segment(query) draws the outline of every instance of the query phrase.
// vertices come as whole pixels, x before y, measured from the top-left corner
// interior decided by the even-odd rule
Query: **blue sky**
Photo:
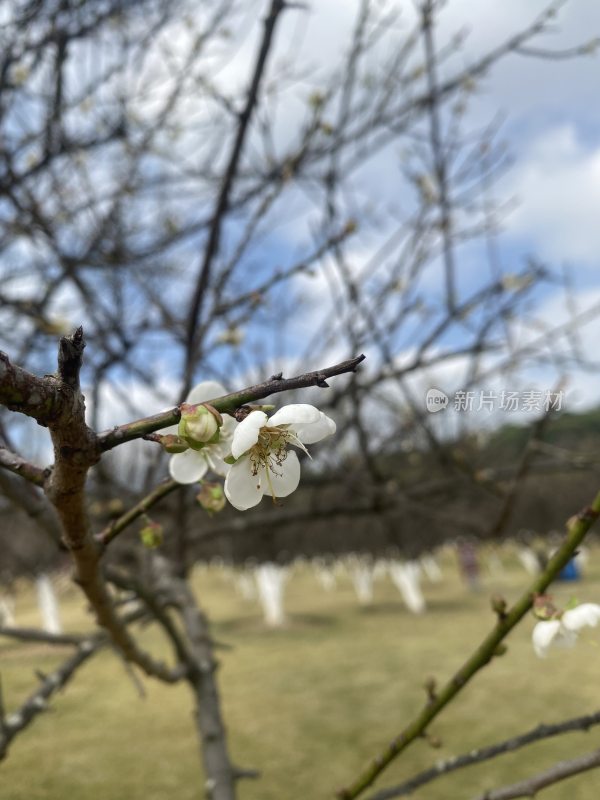
[[[578,59],[559,61],[509,56],[479,81],[470,96],[464,125],[469,130],[481,128],[498,114],[504,119],[498,136],[512,162],[493,189],[494,199],[515,202],[511,212],[503,219],[503,232],[496,242],[500,261],[507,273],[519,273],[528,257],[536,258],[561,275],[565,269],[573,287],[572,303],[577,312],[600,300],[600,119],[597,112],[598,55],[592,53]],[[335,341],[311,353],[306,349],[322,319],[335,313],[323,273],[299,278],[280,290],[264,313],[265,322],[247,325],[241,360],[234,351],[219,347],[222,373],[235,364],[240,378],[269,374],[269,368],[291,371],[301,355],[307,370],[348,354]],[[356,0],[315,0],[308,9],[286,10],[281,23],[279,43],[271,59],[265,87],[268,91],[290,61],[308,71],[308,76],[288,91],[278,111],[274,147],[285,152],[306,112],[307,96],[336,66],[347,45],[359,4]],[[479,0],[448,0],[439,17],[438,44],[442,44],[460,31],[468,31],[460,52],[443,66],[441,77],[454,73],[528,24],[549,4],[535,0]],[[388,235],[414,202],[414,189],[402,175],[402,153],[393,145],[360,167],[353,179],[359,213],[379,215],[377,238],[366,223],[347,247],[348,260],[358,272],[368,264],[376,241]],[[276,215],[278,226],[255,245],[244,261],[250,284],[258,284],[273,266],[287,267],[308,249],[317,216],[309,210],[304,189],[289,192],[284,206]],[[212,78],[229,95],[245,90],[263,20],[252,3],[230,31],[236,56],[224,58]],[[555,18],[554,31],[535,43],[559,51],[600,37],[600,5],[586,0],[570,0]],[[534,293],[530,323],[552,325],[566,319],[565,299],[557,285],[544,284]],[[166,339],[158,348],[154,340],[142,353],[156,360],[157,383],[164,399],[177,394],[171,345]],[[571,379],[572,409],[596,404],[600,398],[600,373],[576,371]],[[472,244],[460,250],[461,280],[467,293],[481,282],[482,244]],[[580,347],[585,356],[594,359],[600,337],[600,323],[595,319],[580,332]],[[400,11],[396,29],[402,36],[414,23],[413,3],[388,0],[380,5]],[[553,387],[557,376],[551,367],[529,367],[523,379]],[[427,302],[440,295],[439,269],[433,264],[421,289]],[[187,34],[184,22],[175,20],[167,34],[171,48],[182,51]],[[372,56],[373,70],[389,55],[398,40],[389,32]],[[430,373],[422,378],[452,385],[461,378],[459,367]],[[415,324],[395,341],[400,361],[409,357]],[[197,267],[201,242],[192,239],[181,248],[182,257]],[[458,346],[464,334],[458,325],[445,337],[444,344]],[[160,73],[162,53],[159,47],[148,62]],[[123,421],[123,412],[114,398],[116,421]],[[72,297],[67,294],[62,307],[73,310]],[[174,303],[181,287],[170,287]],[[135,397],[134,384],[126,390]],[[182,113],[191,113],[184,103]]]

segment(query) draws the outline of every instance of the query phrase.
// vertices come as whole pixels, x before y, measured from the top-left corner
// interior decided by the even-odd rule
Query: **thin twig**
[[[0,636],[11,638],[25,642],[41,642],[58,646],[67,645],[79,645],[84,641],[89,640],[89,635],[65,634],[56,634],[33,628],[0,627]]]
[[[82,665],[102,647],[108,643],[108,639],[104,634],[94,638],[89,639],[79,644],[75,653],[71,656],[58,668],[43,678],[40,686],[21,706],[18,710],[4,717],[3,725],[0,734],[0,762],[7,754],[9,745],[16,735],[26,728],[37,716],[47,708],[47,702],[53,694],[64,687]]]
[[[38,486],[42,487],[45,479],[45,473],[43,469],[27,461],[18,455],[3,447],[0,447],[0,467],[24,478],[30,482]]]
[[[274,35],[277,22],[286,5],[282,0],[272,0],[269,11],[264,22],[264,30],[257,57],[244,108],[240,114],[238,127],[214,209],[208,238],[188,314],[186,337],[185,395],[189,389],[193,366],[196,360],[198,326],[202,307],[210,281],[212,265],[218,252],[222,226],[229,205],[230,195],[237,173],[239,163],[252,115],[258,102],[259,91],[269,54],[274,42]]]
[[[555,724],[541,724],[523,734],[502,741],[493,745],[481,748],[438,762],[434,766],[415,775],[401,784],[381,790],[370,796],[367,800],[383,800],[410,795],[418,788],[438,778],[460,769],[489,760],[498,756],[511,752],[538,741],[575,731],[586,731],[600,723],[600,711],[594,713],[569,719]]]
[[[550,768],[521,781],[493,790],[488,791],[476,798],[476,800],[513,800],[524,797],[529,798],[535,797],[540,790],[556,784],[568,778],[596,768],[600,767],[600,748],[577,758],[554,763]]]
[[[111,523],[102,531],[95,536],[96,541],[101,547],[105,547],[130,525],[134,521],[145,513],[158,502],[163,498],[175,490],[181,487],[182,485],[172,480],[167,480],[157,487],[139,502],[116,520]]]

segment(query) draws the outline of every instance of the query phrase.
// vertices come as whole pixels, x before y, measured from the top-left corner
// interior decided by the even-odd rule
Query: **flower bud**
[[[219,429],[222,424],[222,417],[216,410],[209,406],[205,405],[201,405],[195,406],[183,403],[180,407],[181,411],[181,417],[178,430],[180,436],[184,438],[193,446],[194,443],[199,444],[204,444],[218,440]]]
[[[145,526],[139,531],[140,539],[145,547],[151,549],[155,549],[161,545],[163,541],[163,529],[162,525],[147,518]]]
[[[197,501],[207,512],[210,516],[221,511],[225,507],[226,501],[222,485],[218,483],[203,482],[201,490],[196,496]]]
[[[160,436],[159,440],[161,445],[165,450],[167,452],[171,454],[175,454],[184,452],[189,449],[189,445],[182,437],[171,434]]]
[[[108,501],[106,507],[107,513],[113,516],[119,516],[124,512],[125,508],[123,501],[119,498],[113,498]]]
[[[561,614],[554,605],[549,595],[536,595],[533,602],[533,608],[532,610],[535,617],[540,620],[546,621],[558,618]]]
[[[497,615],[500,621],[504,620],[506,616],[507,612],[507,602],[505,598],[498,594],[494,594],[491,599],[491,605],[492,609]]]

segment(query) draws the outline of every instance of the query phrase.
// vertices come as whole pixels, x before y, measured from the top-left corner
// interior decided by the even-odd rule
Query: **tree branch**
[[[549,561],[547,567],[491,631],[458,671],[447,683],[433,700],[417,716],[371,763],[350,785],[337,793],[339,800],[353,800],[365,791],[397,756],[415,740],[423,735],[430,723],[462,690],[478,671],[488,664],[494,656],[500,643],[523,618],[531,607],[535,596],[543,593],[571,558],[600,514],[600,491],[591,505],[569,521],[565,540]]]
[[[83,637],[64,635],[54,635],[28,629],[4,629],[0,633],[24,640],[39,641],[55,644],[77,644],[77,650],[55,670],[47,675],[38,674],[42,683],[17,710],[6,717],[3,710],[2,699],[0,695],[0,762],[6,757],[10,743],[15,737],[32,723],[38,715],[47,709],[47,701],[58,691],[64,688],[83,664],[100,649],[111,643],[107,633],[99,633],[93,636]],[[130,613],[124,620],[124,624],[130,624],[139,620],[145,615],[144,611],[137,610]]]
[[[558,762],[547,770],[538,773],[527,779],[494,790],[488,791],[476,798],[476,800],[512,800],[523,797],[532,798],[541,790],[568,778],[596,768],[600,767],[600,748],[587,754],[573,759]]]
[[[0,627],[0,636],[3,636],[25,642],[41,642],[58,646],[67,645],[79,645],[86,641],[90,640],[90,636],[71,634],[54,634],[38,629],[32,628]]]
[[[79,375],[84,344],[82,329],[78,329],[71,337],[63,337],[60,342],[58,377],[36,378],[27,374],[26,379],[41,387],[49,385],[54,389],[53,399],[59,399],[52,408],[53,413],[47,420],[54,448],[55,463],[44,485],[46,494],[56,509],[62,525],[64,543],[72,555],[75,566],[75,579],[90,602],[99,625],[105,628],[126,659],[135,663],[146,673],[167,682],[177,682],[185,673],[185,664],[170,668],[139,648],[127,629],[126,624],[117,613],[99,567],[101,552],[91,533],[85,500],[85,486],[88,469],[101,458],[96,436],[85,424],[85,400],[79,389]],[[29,393],[28,402],[33,404],[33,394]],[[43,402],[38,394],[37,403]],[[30,414],[39,419],[37,412]]]
[[[47,702],[56,692],[64,687],[82,665],[102,647],[106,646],[108,640],[106,636],[102,635],[83,642],[79,644],[74,654],[70,657],[59,667],[48,675],[43,677],[40,687],[34,692],[30,696],[18,710],[0,720],[0,762],[7,754],[9,745],[16,735],[29,726],[38,715],[47,709]]]
[[[83,351],[85,347],[85,343],[83,335],[83,329],[80,325],[71,337],[62,337],[59,344],[58,365],[58,375],[61,381],[75,391],[79,391],[79,378],[83,357]]]
[[[496,744],[474,750],[458,756],[451,757],[438,763],[434,766],[415,775],[401,784],[380,791],[370,796],[367,800],[383,800],[410,795],[418,788],[438,778],[462,768],[483,762],[507,753],[512,752],[537,741],[575,731],[586,731],[600,723],[600,712],[574,718],[555,724],[541,724],[523,734],[502,741]]]
[[[12,364],[6,353],[0,351],[0,403],[10,409],[34,418],[41,425],[46,427],[58,418],[63,406],[62,398],[57,380],[51,376],[39,378],[26,370]]]
[[[3,447],[0,447],[0,467],[24,478],[37,486],[42,487],[46,477],[45,470],[27,461],[20,456]]]
[[[102,531],[95,536],[96,541],[103,549],[122,532],[134,521],[149,510],[153,506],[164,497],[183,485],[171,480],[167,480],[157,487],[138,503],[117,519],[111,523]]]
[[[258,101],[258,93],[269,53],[273,43],[275,28],[279,17],[286,5],[283,0],[272,0],[268,14],[264,22],[264,32],[244,108],[240,114],[237,131],[213,214],[208,239],[189,310],[186,335],[185,394],[190,389],[193,366],[196,359],[197,344],[196,340],[200,315],[203,303],[210,280],[211,268],[218,251],[223,219],[228,209],[231,190],[235,179],[250,120]]]
[[[328,389],[327,378],[354,371],[365,358],[364,354],[357,357],[318,371],[306,373],[296,377],[285,379],[277,375],[264,382],[231,394],[207,401],[216,409],[222,413],[230,413],[240,406],[253,401],[265,398],[273,394],[294,389],[316,386]],[[126,424],[100,434],[98,438],[100,449],[106,451],[126,442],[140,438],[145,435],[177,423],[181,416],[179,408],[176,407],[167,411]]]

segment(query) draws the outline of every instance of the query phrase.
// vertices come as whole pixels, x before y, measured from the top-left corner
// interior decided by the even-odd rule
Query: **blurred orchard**
[[[560,648],[578,650],[600,619],[595,544],[582,544],[600,512],[597,462],[600,427],[597,344],[600,297],[576,223],[595,223],[594,198],[565,183],[564,200],[544,187],[551,168],[518,170],[528,129],[563,112],[593,79],[600,18],[573,2],[517,4],[374,0],[254,3],[232,0],[3,0],[0,17],[0,657],[16,658],[28,685],[9,681],[0,695],[0,760],[35,742],[38,726],[86,677],[107,653],[140,692],[160,682],[163,710],[180,685],[188,687],[185,704],[174,702],[171,717],[193,715],[201,764],[170,787],[178,796],[217,799],[302,796],[270,781],[261,763],[238,763],[237,744],[256,727],[237,715],[231,736],[215,650],[244,665],[221,618],[227,592],[252,605],[264,626],[296,653],[295,624],[285,599],[321,591],[335,617],[341,586],[361,614],[376,607],[382,581],[401,601],[396,610],[428,635],[398,642],[398,664],[370,679],[367,688],[343,696],[347,715],[356,707],[362,733],[323,744],[345,773],[308,768],[310,796],[380,799],[403,796],[454,771],[600,722],[598,707],[557,708],[561,719],[532,717],[554,702],[536,658],[561,658]],[[445,752],[431,725],[453,700],[511,655],[510,634],[521,622],[530,654],[513,665],[522,694],[540,697],[540,706],[518,708],[492,731],[483,723]],[[600,765],[600,751],[584,746],[562,758],[556,745],[548,758],[516,780],[490,773],[480,800],[530,797],[571,777],[587,775],[580,799],[595,798],[590,770]],[[417,708],[371,716],[401,670],[401,649],[416,650],[453,629],[463,631],[443,644],[447,659],[408,680],[402,697],[420,699]],[[553,257],[529,244],[519,207],[536,188],[543,196],[538,221],[550,243],[557,237],[551,203],[564,204],[565,219],[577,208],[572,248]],[[76,747],[72,773],[91,771],[96,745],[70,741],[68,714],[53,733],[55,763]],[[382,789],[386,770],[425,740],[432,749],[428,768]],[[367,654],[377,637],[360,624],[332,662],[327,692],[341,682],[346,652]],[[69,793],[49,764],[36,791],[11,779],[7,798],[54,797]],[[471,635],[442,588],[451,585],[483,626]],[[103,730],[92,692],[80,697],[78,716]],[[149,753],[140,732],[132,733],[131,769]],[[282,742],[302,713],[268,723]],[[493,93],[509,74],[514,82],[515,124],[509,94],[499,101]],[[493,692],[480,709],[482,722],[497,715]],[[294,751],[312,753],[316,743],[294,738]],[[215,603],[219,636],[215,639],[206,611]],[[580,581],[575,598],[552,583]],[[120,767],[105,798],[119,798]],[[387,616],[379,638],[392,636]]]

